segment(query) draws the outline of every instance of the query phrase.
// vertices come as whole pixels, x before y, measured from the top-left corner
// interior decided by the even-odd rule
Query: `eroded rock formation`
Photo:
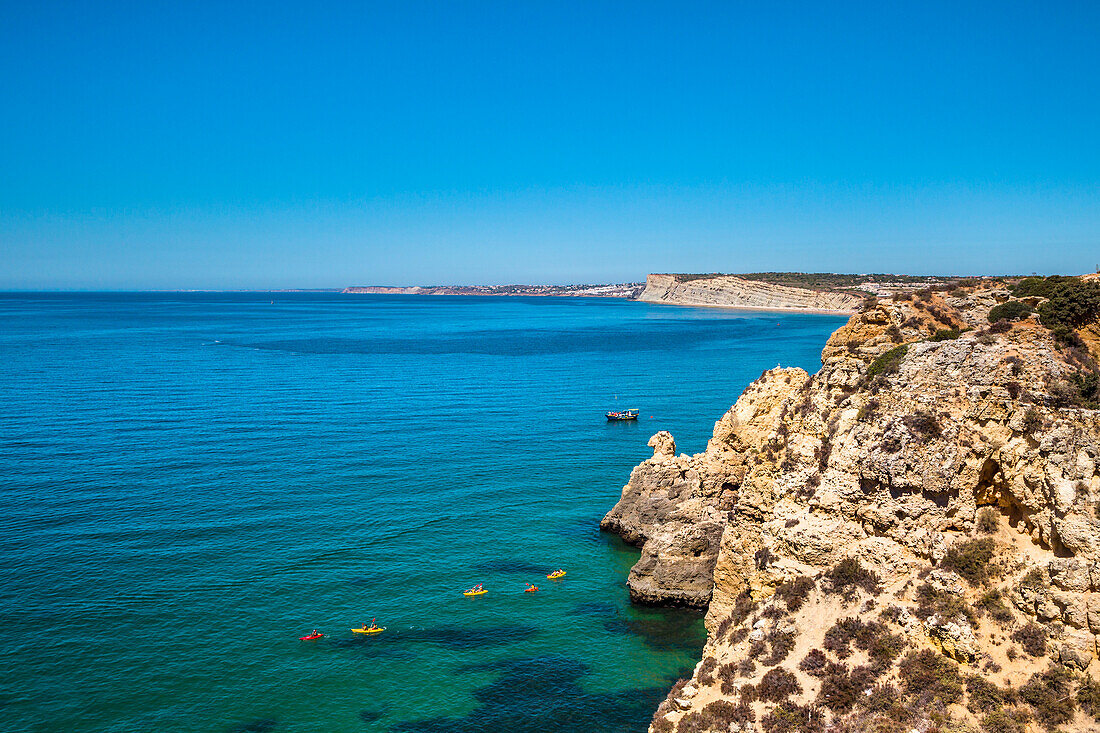
[[[852,313],[862,300],[859,296],[844,292],[818,290],[782,285],[728,275],[719,275],[690,279],[670,274],[649,274],[645,287],[638,299],[647,302],[687,305],[716,306],[776,310]]]
[[[1100,636],[1100,411],[1075,407],[1069,396],[1093,356],[1063,344],[1033,315],[989,326],[990,309],[1012,298],[1003,286],[982,285],[879,302],[862,310],[828,340],[817,375],[794,369],[771,369],[754,382],[719,421],[704,453],[676,456],[672,436],[661,432],[650,441],[655,456],[635,468],[619,502],[601,525],[641,547],[642,555],[627,581],[636,601],[707,607],[708,643],[685,696],[676,688],[654,718],[654,731],[942,730],[955,724],[977,730],[1100,729],[1100,684],[1092,708],[1085,673],[1092,668]]]

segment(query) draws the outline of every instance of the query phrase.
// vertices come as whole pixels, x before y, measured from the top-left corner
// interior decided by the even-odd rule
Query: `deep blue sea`
[[[698,309],[599,299],[440,297],[252,293],[244,294],[0,294],[0,620],[0,729],[7,731],[197,731],[265,733],[368,731],[642,731],[671,683],[694,665],[705,634],[698,614],[631,607],[623,581],[638,551],[598,531],[599,518],[615,503],[632,466],[651,455],[645,443],[657,429],[672,430],[682,453],[702,450],[714,424],[748,383],[776,363],[817,370],[821,347],[843,318]],[[607,423],[605,410],[633,407],[643,411],[638,423]],[[386,632],[361,638],[348,630],[375,617]],[[480,581],[490,592],[468,599],[461,591]],[[297,641],[315,627],[329,635],[318,642]],[[544,574],[560,565],[567,578],[549,582]]]

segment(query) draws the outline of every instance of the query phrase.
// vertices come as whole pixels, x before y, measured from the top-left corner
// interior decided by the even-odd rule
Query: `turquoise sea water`
[[[698,614],[631,607],[623,580],[638,551],[598,532],[598,520],[615,502],[632,466],[650,454],[645,441],[659,428],[673,431],[681,451],[701,451],[715,421],[752,379],[778,363],[817,370],[821,346],[843,318],[691,309],[598,299],[351,296],[332,294],[0,294],[0,490],[6,510],[0,514],[0,728],[6,731],[642,731],[670,683],[693,665],[705,635]],[[640,407],[640,422],[607,424],[604,410]],[[359,639],[348,628],[375,617],[387,632]],[[316,626],[330,636],[316,643],[296,640]],[[481,581],[490,593],[465,599],[461,591]],[[557,583],[543,577],[559,565],[570,574]],[[524,595],[526,580],[543,590]]]

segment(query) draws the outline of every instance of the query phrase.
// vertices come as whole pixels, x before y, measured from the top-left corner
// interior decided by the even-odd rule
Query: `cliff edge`
[[[767,310],[784,310],[818,312],[852,313],[863,299],[859,295],[845,292],[794,287],[729,275],[698,277],[669,274],[651,274],[647,276],[645,287],[638,299],[646,302],[682,305],[711,306]]]
[[[704,453],[676,456],[673,436],[659,432],[650,442],[655,455],[637,467],[602,527],[643,548],[627,582],[635,601],[707,607],[708,642],[692,678],[679,682],[654,716],[651,731],[885,731],[1100,731],[1100,683],[1089,677],[1100,641],[1100,421],[1096,366],[1100,283],[1076,278],[1030,278],[1020,283],[986,282],[869,302],[828,340],[816,375],[795,368],[766,371],[719,421]]]

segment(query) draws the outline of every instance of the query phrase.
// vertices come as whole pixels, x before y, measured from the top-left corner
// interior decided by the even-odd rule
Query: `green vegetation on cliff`
[[[761,273],[685,273],[672,275],[679,283],[722,276],[730,276],[772,284],[816,290],[824,290],[857,289],[865,283],[899,283],[908,285],[939,284],[951,278],[928,276],[917,276],[876,273],[866,274],[812,273],[787,272],[765,272]]]
[[[1051,330],[1060,342],[1078,346],[1082,342],[1073,330],[1100,321],[1100,281],[1083,279],[1075,277],[1051,276],[1047,277],[1032,277],[1024,279],[1013,288],[1013,293],[1018,297],[1040,297],[1048,299],[1038,307],[1041,323]]]

